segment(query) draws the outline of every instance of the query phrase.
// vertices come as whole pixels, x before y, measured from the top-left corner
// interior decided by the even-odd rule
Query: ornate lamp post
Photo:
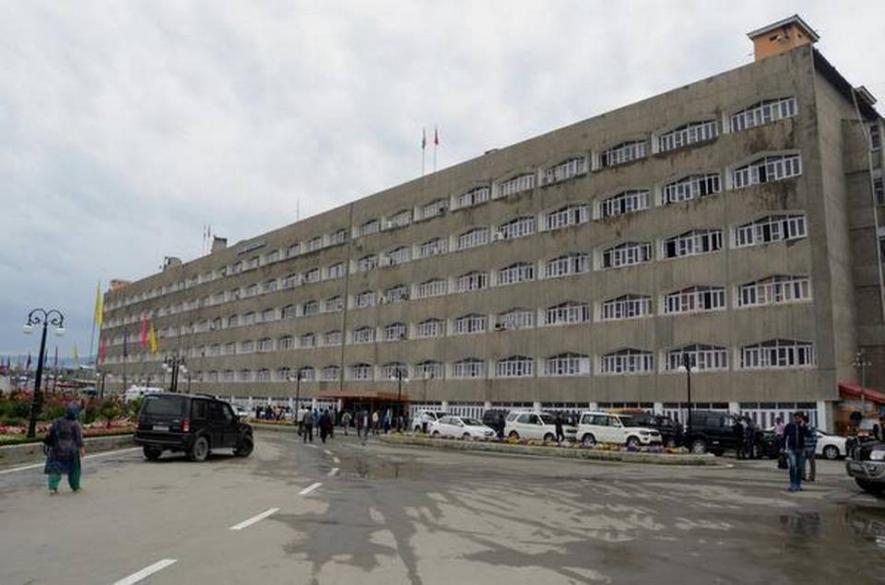
[[[686,430],[686,440],[691,441],[692,426],[691,419],[692,408],[691,387],[691,371],[694,364],[692,359],[688,353],[683,353],[682,368],[686,373],[687,395],[687,407]],[[690,442],[687,447],[691,448]]]
[[[41,381],[46,348],[47,329],[49,325],[53,325],[55,334],[59,336],[64,335],[64,315],[56,309],[47,310],[38,308],[31,311],[23,328],[24,334],[31,334],[36,326],[42,326],[42,332],[37,364],[31,409],[27,437],[32,439],[35,435],[36,424],[42,405]]]
[[[865,414],[866,407],[865,400],[865,380],[866,368],[871,366],[873,364],[866,359],[865,351],[863,349],[859,349],[856,353],[854,361],[852,362],[852,366],[858,369],[860,373],[861,401],[861,410],[862,414]]]
[[[295,410],[294,414],[297,420],[297,415],[300,409],[300,388],[302,377],[302,372],[300,368],[295,370],[295,373],[288,376],[288,380],[291,382],[296,382]]]

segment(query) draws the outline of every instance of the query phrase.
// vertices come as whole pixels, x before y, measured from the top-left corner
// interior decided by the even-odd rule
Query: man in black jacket
[[[786,425],[784,432],[784,446],[788,461],[789,467],[790,483],[789,492],[802,491],[801,483],[804,469],[804,465],[806,430],[803,413],[796,411],[793,415],[793,421]]]

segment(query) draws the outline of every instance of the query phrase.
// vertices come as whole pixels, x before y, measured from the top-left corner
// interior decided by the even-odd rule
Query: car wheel
[[[586,447],[591,447],[596,444],[596,440],[594,435],[588,433],[583,436],[581,440],[582,445]]]
[[[469,433],[465,433],[462,435],[462,439],[467,440],[471,439],[471,435]]]
[[[855,478],[856,483],[861,489],[870,494],[878,496],[882,494],[885,489],[885,485],[883,484],[860,478]]]
[[[438,438],[439,436],[440,438],[440,432],[437,430],[436,430],[432,432],[432,437]]]
[[[209,443],[207,439],[201,436],[196,439],[193,446],[188,453],[188,456],[191,461],[203,462],[207,459],[209,452]]]
[[[161,457],[162,453],[162,449],[156,448],[157,447],[143,446],[143,453],[145,458],[150,461],[155,461]]]
[[[245,435],[240,442],[238,446],[234,451],[234,455],[241,457],[246,457],[250,455],[254,448],[254,442],[253,437],[249,435]]]
[[[627,439],[626,445],[629,447],[639,447],[640,443],[639,439],[634,436],[632,436]]]
[[[555,441],[555,437],[552,433],[548,433],[543,436],[543,441],[547,442],[550,441],[550,442]]]
[[[824,457],[829,460],[835,460],[839,458],[840,454],[839,450],[836,446],[832,445],[827,445],[829,446],[824,447],[823,452]]]
[[[519,440],[519,434],[515,431],[511,431],[508,436],[508,438],[512,439]]]
[[[691,444],[691,453],[696,454],[704,454],[708,451],[706,442],[702,439],[695,439]]]

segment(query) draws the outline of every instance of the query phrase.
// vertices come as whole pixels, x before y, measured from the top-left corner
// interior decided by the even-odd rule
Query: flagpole
[[[435,173],[437,170],[437,152],[439,144],[438,135],[438,129],[435,124],[434,133],[434,139],[433,162],[433,172]]]
[[[421,173],[422,178],[425,174],[426,164],[425,166],[426,146],[426,128],[422,127],[422,139],[421,146],[422,152]]]

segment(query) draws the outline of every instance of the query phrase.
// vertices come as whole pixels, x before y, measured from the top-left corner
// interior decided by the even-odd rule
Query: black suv
[[[145,457],[150,460],[157,460],[164,450],[186,453],[192,461],[205,461],[211,450],[232,448],[235,455],[246,457],[252,452],[254,444],[252,427],[240,421],[228,403],[206,395],[195,395],[168,393],[146,395],[139,414],[138,426],[135,435],[135,442],[143,447]]]
[[[743,439],[735,434],[734,427],[736,420],[735,416],[727,412],[699,410],[701,411],[692,411],[690,429],[686,428],[687,440],[690,450],[694,453],[712,452],[721,455],[725,449],[737,449]]]

